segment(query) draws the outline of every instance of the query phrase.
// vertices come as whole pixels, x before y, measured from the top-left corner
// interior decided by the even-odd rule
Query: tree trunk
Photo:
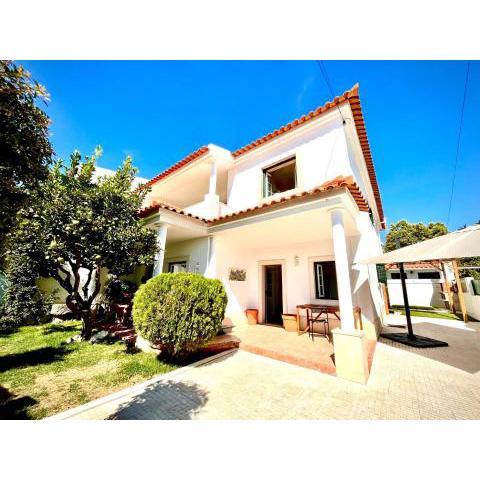
[[[88,340],[90,339],[92,334],[93,326],[92,316],[90,310],[84,310],[81,315],[83,324],[82,326],[82,330],[81,335],[83,340]]]

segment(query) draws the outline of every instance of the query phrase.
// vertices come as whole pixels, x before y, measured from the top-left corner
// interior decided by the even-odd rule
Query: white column
[[[157,252],[154,263],[153,276],[157,276],[163,272],[164,257],[168,225],[161,222],[157,230]]]
[[[216,278],[216,250],[215,239],[213,236],[209,236],[208,239],[207,264],[205,272],[205,277],[210,278]]]
[[[211,162],[211,166],[209,184],[209,191],[205,194],[204,199],[205,206],[204,217],[210,219],[218,217],[220,213],[220,200],[219,196],[216,192],[217,186],[217,162],[213,159]]]
[[[209,186],[209,194],[211,195],[215,195],[216,193],[217,179],[217,165],[216,160],[212,160],[211,165],[210,175]]]
[[[338,208],[330,211],[331,217],[333,242],[339,301],[341,324],[342,331],[354,331],[355,327],[353,311],[352,293],[350,277],[350,269],[347,251],[347,248],[342,209]]]

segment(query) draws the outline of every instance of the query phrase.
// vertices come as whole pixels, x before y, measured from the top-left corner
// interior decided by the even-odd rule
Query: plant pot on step
[[[288,332],[297,332],[297,318],[296,314],[282,314],[283,324],[284,329]]]
[[[258,322],[258,310],[256,309],[248,309],[245,311],[246,317],[247,315],[248,324],[252,325],[256,325]]]

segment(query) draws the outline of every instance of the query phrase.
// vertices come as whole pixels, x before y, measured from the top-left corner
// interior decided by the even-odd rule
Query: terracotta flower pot
[[[245,311],[246,317],[247,315],[248,324],[252,325],[256,325],[258,322],[258,310],[256,309],[248,309]]]
[[[297,318],[295,314],[282,314],[283,323],[284,329],[288,332],[296,332],[297,330]]]

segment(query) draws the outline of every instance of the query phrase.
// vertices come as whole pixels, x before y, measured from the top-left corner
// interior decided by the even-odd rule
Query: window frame
[[[297,160],[296,155],[295,154],[279,162],[273,164],[269,166],[262,169],[262,197],[267,198],[277,194],[279,194],[293,190],[298,188]],[[273,193],[270,188],[271,184],[268,180],[268,174],[286,166],[293,163],[294,165],[294,187],[291,189],[285,190],[281,192],[277,192]]]
[[[339,300],[338,295],[338,284],[336,274],[335,260],[313,260],[313,270],[314,290],[313,292],[315,300],[332,301],[336,302]],[[324,270],[324,264],[328,264],[332,264],[333,268],[334,275],[334,279],[328,279],[329,282],[332,281],[336,282],[335,288],[336,292],[336,299],[331,293],[327,296],[325,285],[326,287],[326,278]],[[319,280],[321,280],[321,284],[320,286]],[[331,291],[331,287],[327,290]],[[318,273],[320,273],[320,278],[318,274]]]
[[[168,273],[177,273],[179,272],[174,272],[171,268],[176,265],[184,265],[185,269],[184,271],[187,272],[188,270],[188,261],[186,260],[182,260],[178,261],[174,261],[168,262]]]
[[[417,278],[421,280],[441,280],[441,273],[437,271],[418,271],[417,274]],[[423,276],[426,275],[428,276]],[[430,276],[433,275],[435,276]]]
[[[325,297],[324,279],[323,272],[323,267],[322,262],[314,262],[314,269],[315,291],[315,297],[318,299],[324,299]],[[321,284],[320,285],[319,280],[321,280]]]

